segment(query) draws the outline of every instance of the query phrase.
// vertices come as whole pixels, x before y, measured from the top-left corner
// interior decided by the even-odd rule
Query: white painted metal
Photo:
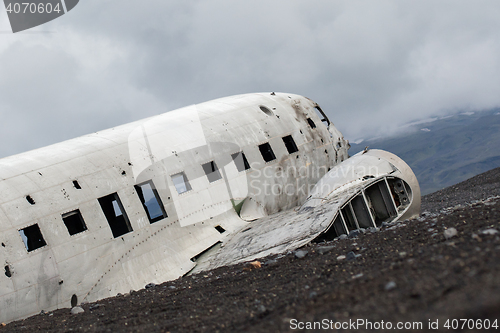
[[[69,307],[74,296],[80,301],[91,301],[141,288],[149,282],[159,283],[187,274],[198,264],[200,268],[214,267],[298,247],[315,238],[331,224],[339,209],[354,193],[359,193],[370,181],[359,180],[365,175],[357,174],[332,181],[337,189],[326,193],[317,190],[317,182],[338,164],[376,165],[380,169],[375,178],[385,177],[396,169],[400,173],[391,175],[405,180],[412,192],[412,202],[397,218],[418,215],[420,195],[417,181],[406,174],[414,175],[406,165],[391,153],[369,151],[362,159],[355,157],[348,159],[348,143],[331,123],[327,128],[316,115],[314,102],[302,96],[277,93],[261,93],[228,97],[192,106],[0,160],[0,260],[4,265],[5,274],[0,274],[0,322],[6,322],[62,307]],[[118,196],[130,224],[131,231],[115,238],[98,199],[114,193]],[[151,224],[142,202],[134,186],[151,180],[168,216]],[[46,245],[28,252],[20,230],[36,224],[39,228]],[[61,216],[79,209],[87,229],[70,235]],[[214,160],[223,178],[210,183],[201,165]],[[171,178],[183,171],[192,189],[179,194]],[[252,168],[239,172],[230,156],[242,150]],[[268,142],[277,158],[266,163],[258,147]],[[300,150],[289,155],[282,138],[289,135]],[[313,193],[323,199],[307,199],[314,185]],[[211,251],[200,258],[200,254],[213,247]],[[218,251],[214,244],[223,244]],[[308,118],[316,125],[311,128]]]

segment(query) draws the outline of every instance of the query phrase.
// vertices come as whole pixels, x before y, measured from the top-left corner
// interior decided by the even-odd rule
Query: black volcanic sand
[[[296,252],[261,259],[262,267],[251,269],[248,264],[240,264],[182,278],[149,288],[82,306],[84,313],[72,315],[69,308],[41,314],[0,327],[0,332],[195,332],[199,331],[210,332],[266,332],[289,331],[295,327],[293,319],[303,323],[324,320],[323,324],[333,325],[361,319],[370,321],[374,328],[391,323],[395,329],[398,322],[409,325],[420,322],[424,331],[428,331],[429,321],[438,323],[440,331],[452,331],[443,327],[448,319],[470,319],[465,326],[475,327],[480,322],[500,325],[500,231],[500,204],[500,198],[485,199],[499,195],[500,168],[422,198],[423,216],[414,220],[385,225],[379,231],[371,230],[352,238],[317,244],[311,244],[301,249],[308,252],[304,258],[298,258]],[[455,227],[457,235],[449,239],[445,238],[444,231]],[[358,326],[359,331],[368,331],[369,326]],[[463,323],[455,321],[461,329]],[[344,254],[347,259],[337,259]]]
[[[438,212],[444,208],[467,204],[479,200],[483,200],[493,196],[500,196],[500,168],[496,168],[457,184],[427,195],[422,198],[422,212]]]

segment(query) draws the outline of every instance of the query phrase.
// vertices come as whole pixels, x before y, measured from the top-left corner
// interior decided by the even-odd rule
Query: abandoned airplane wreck
[[[191,106],[0,160],[0,259],[5,269],[0,278],[0,322],[8,322],[44,311],[49,311],[140,289],[149,282],[160,283],[193,272],[226,265],[297,248],[315,239],[330,239],[355,229],[379,226],[382,222],[413,217],[420,212],[420,189],[412,170],[399,157],[384,151],[370,149],[349,158],[347,142],[316,103],[302,96],[280,93],[260,93],[227,97]]]

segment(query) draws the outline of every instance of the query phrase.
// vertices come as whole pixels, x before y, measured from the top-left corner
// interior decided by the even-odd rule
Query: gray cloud
[[[10,143],[0,148],[0,156],[16,153],[120,124],[194,103],[238,93],[265,91],[282,91],[305,95],[317,101],[348,139],[392,133],[406,122],[465,109],[479,110],[500,105],[500,20],[500,5],[495,1],[426,1],[412,2],[390,1],[260,1],[244,2],[223,0],[205,1],[98,1],[84,0],[68,14],[31,31],[54,31],[49,34],[38,33],[0,34],[0,140]],[[0,30],[8,30],[5,13],[0,14]]]

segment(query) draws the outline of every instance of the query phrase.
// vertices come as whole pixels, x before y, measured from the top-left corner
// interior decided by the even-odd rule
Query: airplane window
[[[77,210],[67,213],[63,214],[62,217],[64,223],[67,228],[70,235],[73,235],[84,231],[88,229],[87,228],[82,216],[79,210],[77,208]]]
[[[289,154],[290,154],[294,153],[298,151],[298,147],[296,145],[292,136],[290,135],[289,135],[282,138],[285,145],[287,149]]]
[[[47,245],[42,235],[38,223],[30,226],[23,229],[19,230],[19,232],[23,241],[28,252],[32,251]]]
[[[316,126],[312,119],[311,118],[307,118],[307,121],[308,123],[312,129],[316,128]]]
[[[259,149],[265,162],[268,162],[273,160],[277,158],[276,157],[269,143],[265,143],[260,145],[259,144]]]
[[[220,225],[216,225],[218,226],[215,226],[215,229],[220,233],[224,233],[226,230],[222,227]]]
[[[324,124],[328,127],[330,124],[330,122],[328,118],[321,108],[318,106],[316,106],[315,109],[316,112],[319,117]]]
[[[123,206],[116,192],[106,196],[98,199],[98,200],[111,228],[113,235],[116,238],[129,232],[133,231],[128,218],[123,208]]]
[[[167,217],[167,215],[165,211],[162,203],[157,191],[153,184],[151,180],[144,183],[135,186],[136,191],[147,214],[150,223],[153,223]]]
[[[180,172],[180,173],[172,175],[171,178],[174,185],[179,195],[192,189],[186,176],[184,172]]]
[[[215,162],[213,161],[212,161],[202,165],[203,169],[205,172],[210,183],[218,180],[222,178],[222,177],[219,171]]]
[[[250,166],[244,153],[242,151],[231,155],[234,162],[239,172],[241,172],[250,169]]]

